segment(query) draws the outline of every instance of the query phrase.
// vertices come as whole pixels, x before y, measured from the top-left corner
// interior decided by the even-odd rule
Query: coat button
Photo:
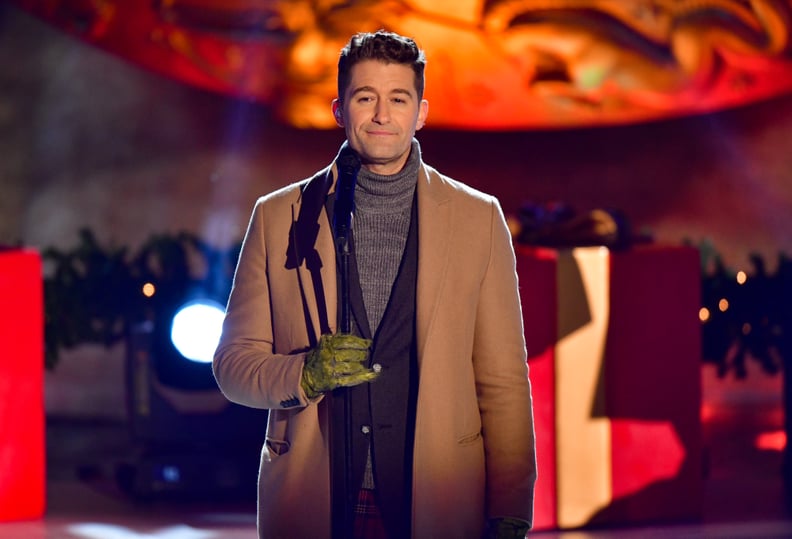
[[[381,364],[378,363],[374,363],[372,366],[372,370],[377,373],[381,372],[382,368]]]
[[[361,428],[361,432],[366,435],[370,433],[371,431],[371,430],[370,426],[366,425],[363,425]]]

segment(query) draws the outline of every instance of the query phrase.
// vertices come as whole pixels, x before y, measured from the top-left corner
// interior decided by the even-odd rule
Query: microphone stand
[[[331,507],[332,539],[348,539],[352,536],[353,522],[352,461],[351,441],[352,431],[351,397],[349,388],[338,388],[332,392],[334,402],[338,399],[342,400],[344,420],[342,444],[336,438],[338,433],[333,428],[335,421],[330,421],[331,473]],[[351,309],[349,295],[349,270],[350,248],[349,240],[356,179],[360,166],[360,158],[346,145],[341,151],[337,160],[338,176],[333,220],[336,254],[339,265],[340,284],[339,331],[347,334],[351,333]],[[339,463],[336,455],[332,455],[332,450],[343,446],[343,461]],[[338,467],[343,464],[343,471],[339,473]]]

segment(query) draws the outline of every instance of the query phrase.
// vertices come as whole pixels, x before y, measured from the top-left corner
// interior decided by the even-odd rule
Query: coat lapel
[[[417,306],[417,333],[418,361],[421,362],[427,337],[432,327],[432,323],[438,304],[441,290],[447,274],[449,243],[446,239],[450,231],[451,215],[450,198],[441,176],[426,166],[422,165],[417,186],[418,194],[418,233],[419,243],[418,247]]]
[[[299,201],[293,204],[292,211],[295,217],[290,240],[287,268],[297,270],[310,338],[322,333],[334,330],[337,322],[336,318],[337,290],[335,260],[335,249],[328,215],[323,209],[327,190],[311,187],[321,180],[318,174],[307,185]],[[445,240],[450,232],[451,220],[450,193],[441,176],[432,169],[422,164],[417,185],[418,199],[418,247],[417,308],[416,319],[419,363],[430,330],[448,268],[449,242]],[[330,170],[329,179],[322,174],[321,181],[334,182],[335,167]],[[319,214],[314,206],[315,197],[320,197]],[[332,194],[334,188],[331,182],[327,187]]]

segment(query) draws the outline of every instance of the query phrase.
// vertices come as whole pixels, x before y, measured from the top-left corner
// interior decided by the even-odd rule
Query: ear
[[[334,99],[332,102],[332,112],[336,122],[338,126],[343,128],[344,126],[343,111],[340,103],[338,99]]]
[[[426,99],[422,99],[419,107],[418,116],[416,124],[416,130],[420,130],[425,124],[428,113],[428,102]]]

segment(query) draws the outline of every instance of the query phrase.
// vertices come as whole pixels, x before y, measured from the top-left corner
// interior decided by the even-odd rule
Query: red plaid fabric
[[[387,539],[380,512],[376,502],[374,491],[369,489],[360,489],[358,499],[354,509],[354,539]]]

